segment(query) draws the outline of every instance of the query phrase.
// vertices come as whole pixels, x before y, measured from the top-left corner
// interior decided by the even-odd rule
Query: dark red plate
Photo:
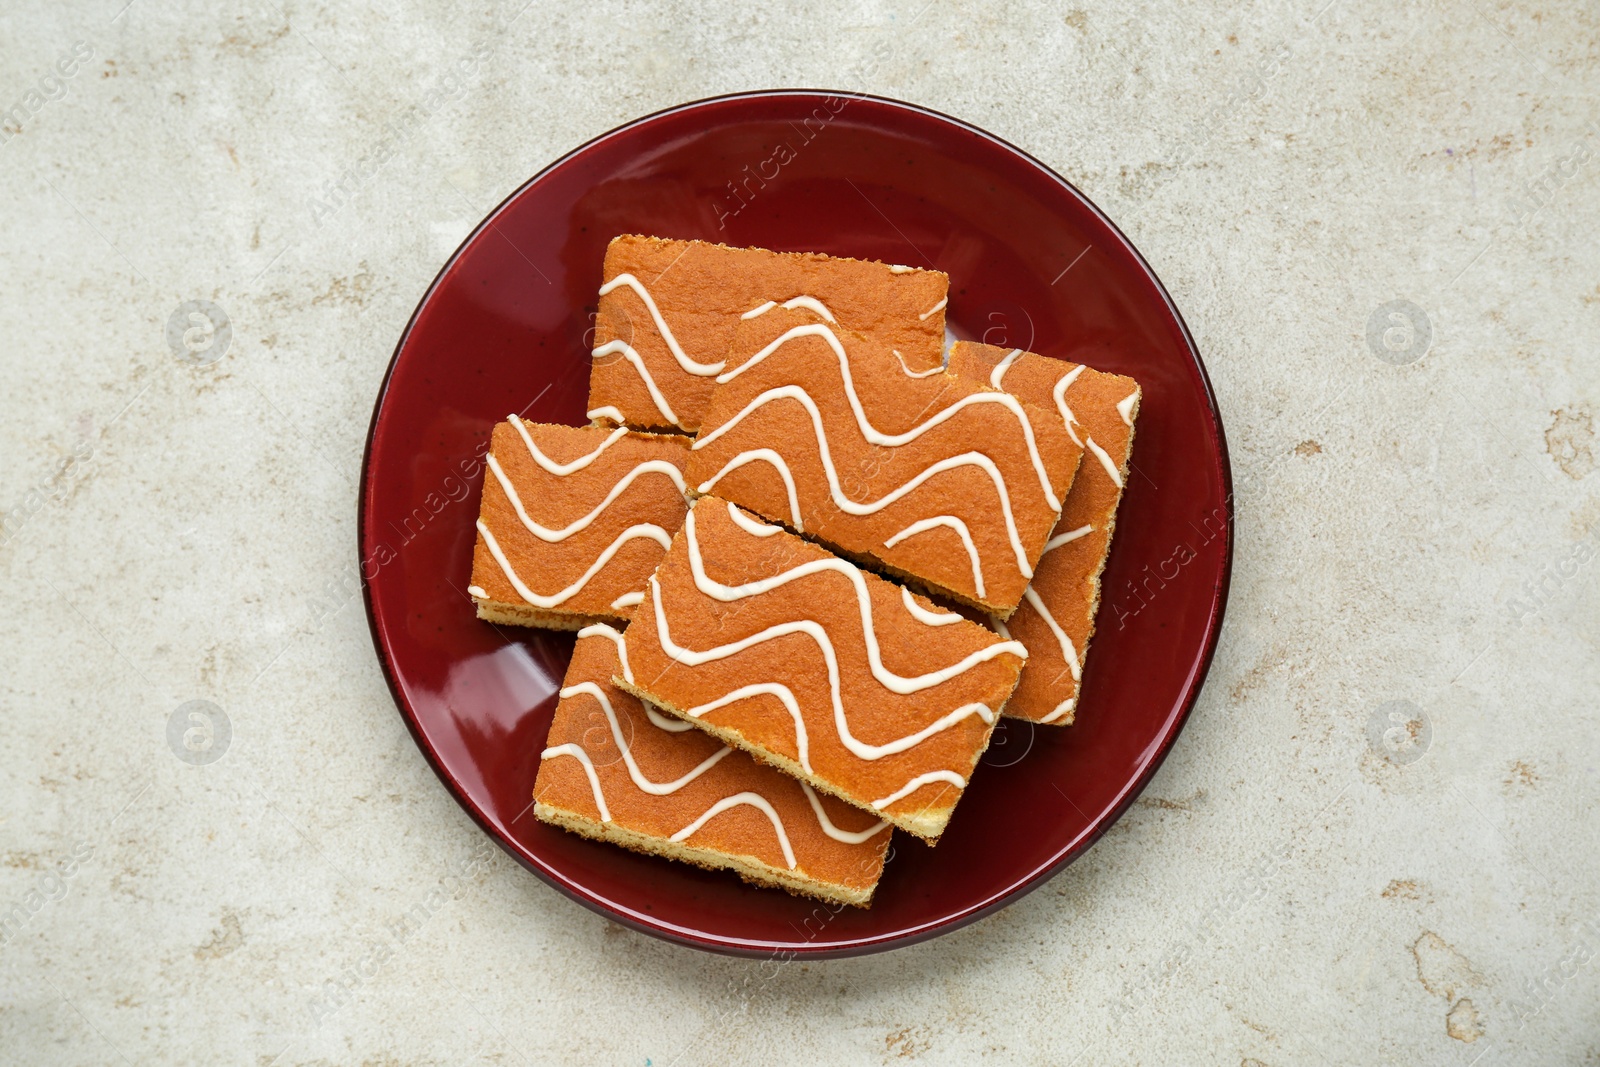
[[[418,307],[397,348],[372,416],[363,474],[359,537],[370,629],[397,704],[422,751],[459,802],[501,846],[550,885],[590,908],[641,931],[698,948],[748,955],[790,951],[811,956],[862,954],[928,938],[976,920],[1035,888],[1089,847],[1137,796],[1173,744],[1204,681],[1223,614],[1232,554],[1231,482],[1222,426],[1206,374],[1187,330],[1162,285],[1123,235],[1075,188],[1025,153],[976,128],[912,105],[874,98],[785,90],[717,98],[663,111],[601,136],[547,168],[498,207],[448,262]],[[1005,722],[936,850],[900,834],[872,909],[839,911],[719,874],[630,853],[543,825],[531,816],[531,789],[573,636],[490,626],[476,620],[467,593],[483,454],[493,425],[512,411],[538,421],[584,423],[591,327],[605,244],[621,232],[836,254],[942,269],[952,278],[947,320],[956,336],[1034,350],[1136,377],[1144,388],[1133,466],[1119,521],[1076,725],[1062,730]]]

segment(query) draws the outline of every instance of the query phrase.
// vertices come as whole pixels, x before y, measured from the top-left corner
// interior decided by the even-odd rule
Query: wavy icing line
[[[948,515],[939,515],[918,520],[884,541],[884,547],[890,548],[911,536],[937,528],[946,527],[954,530],[960,539],[969,557],[976,594],[981,600],[986,594],[980,559],[969,529],[961,519]]]
[[[1073,530],[1052,537],[1046,544],[1041,555],[1047,554],[1053,550],[1087,535],[1093,531],[1093,526],[1088,523]]]
[[[920,320],[924,321],[934,314],[945,308],[947,304],[947,297],[941,299],[933,306],[918,316]]]
[[[756,793],[745,791],[719,800],[703,814],[684,828],[671,836],[670,840],[681,843],[702,827],[712,818],[731,808],[748,805],[756,808],[766,815],[775,830],[788,868],[792,870],[797,866],[796,859],[781,818],[766,798]]]
[[[1075,706],[1075,698],[1068,698],[1060,703],[1050,713],[1039,720],[1041,724],[1047,724],[1053,722],[1067,714],[1073,710]]]
[[[746,320],[758,317],[779,306],[786,310],[792,310],[803,307],[809,310],[831,323],[837,323],[834,315],[821,301],[809,296],[801,295],[784,302],[780,305],[775,301],[770,300],[742,314],[740,318]]]
[[[782,386],[767,390],[751,401],[738,415],[709,434],[700,436],[691,447],[698,449],[735,425],[751,412],[774,399],[788,398],[799,402],[810,415],[831,497],[835,505],[846,514],[861,516],[875,513],[906,496],[938,473],[965,466],[976,466],[987,474],[996,489],[1009,539],[1019,571],[1024,577],[1032,578],[1033,570],[1021,542],[1004,477],[990,458],[982,453],[968,452],[941,460],[925,468],[909,481],[874,502],[857,502],[845,494],[832,457],[820,411],[808,393],[800,386]],[[727,473],[750,462],[765,460],[778,468],[790,490],[791,516],[798,532],[803,532],[792,474],[781,455],[770,449],[755,449],[739,453],[711,478],[697,487],[699,493],[709,493]]]
[[[933,626],[943,626],[963,621],[963,617],[953,612],[937,612],[926,609],[917,604],[914,598],[908,589],[901,587],[902,600],[909,613],[926,625]]]
[[[804,527],[798,502],[797,487],[791,470],[781,454],[770,448],[761,448],[740,452],[708,480],[696,487],[699,493],[709,493],[723,477],[733,471],[753,462],[767,462],[777,470],[785,485],[790,512],[791,524],[796,532],[803,533]]]
[[[1067,662],[1074,682],[1081,681],[1081,668],[1078,655],[1074,644],[1055,619],[1035,590],[1030,587],[1024,594],[1025,599],[1045,621],[1057,640],[1062,652],[1063,659]]]
[[[626,436],[629,431],[624,427],[616,428],[593,450],[567,463],[559,463],[545,454],[533,440],[520,416],[513,413],[507,416],[507,421],[516,429],[533,459],[545,471],[559,477],[565,477],[588,467],[616,442]]]
[[[798,296],[779,305],[776,301],[769,300],[742,314],[740,318],[746,320],[758,317],[779,306],[787,310],[792,310],[798,307],[805,307],[830,323],[837,324],[837,320],[831,311],[821,301],[809,296]],[[917,372],[911,371],[898,350],[892,350],[904,372],[910,378],[919,379],[928,377],[941,372],[946,368],[941,364],[925,371]],[[915,268],[904,268],[910,270]]]
[[[595,682],[582,682],[562,689],[559,695],[563,700],[584,694],[593,697],[601,706],[630,777],[636,787],[648,795],[663,796],[675,793],[700,777],[732,752],[732,748],[724,746],[674,782],[654,783],[643,774],[622,731],[614,709],[604,691]],[[718,814],[738,806],[749,805],[762,811],[772,823],[789,869],[795,869],[796,859],[781,817],[766,798],[754,792],[746,791],[720,799],[705,812],[669,838],[676,843],[686,840]],[[603,822],[612,821],[592,760],[581,746],[570,743],[548,748],[541,753],[541,760],[564,755],[574,757],[582,764]],[[855,845],[864,843],[888,825],[884,820],[866,830],[855,832],[841,830],[828,817],[815,794],[807,784],[800,783],[824,833],[840,842]],[[603,636],[614,641],[621,656],[625,656],[625,646],[620,634],[609,626],[598,625],[585,628],[578,636]],[[688,723],[674,723],[679,727],[690,728]]]
[[[648,460],[640,462],[615,484],[599,505],[582,517],[560,530],[549,529],[539,524],[528,515],[518,493],[491,452],[487,457],[487,464],[513,506],[524,527],[538,538],[548,543],[558,543],[585,529],[625,491],[638,478],[651,473],[667,475],[681,493],[687,490],[682,475],[676,466],[664,460]]]
[[[726,604],[770,592],[810,575],[830,571],[842,574],[851,582],[862,624],[864,642],[871,672],[877,681],[892,692],[906,696],[942,684],[980,664],[1009,652],[1026,660],[1028,652],[1020,642],[1002,643],[974,651],[955,664],[918,676],[901,676],[884,667],[874,624],[869,590],[860,568],[833,556],[804,563],[771,577],[735,586],[718,583],[706,573],[698,540],[694,509],[689,510],[684,527],[691,572],[696,587],[702,594]],[[731,515],[738,510],[732,503],[725,503]]]
[[[1004,376],[1011,366],[1024,352],[1020,349],[1012,349],[993,370],[990,376],[990,384],[997,389],[1003,388],[1002,383]]]
[[[909,795],[917,789],[936,781],[946,781],[960,789],[965,789],[966,780],[954,771],[940,770],[919,775],[909,781],[898,790],[886,797],[871,802],[875,809],[881,810],[891,804]]]
[[[1068,432],[1076,443],[1092,452],[1100,462],[1115,486],[1119,489],[1123,488],[1123,479],[1120,471],[1107,452],[1089,435],[1085,435],[1086,440],[1080,440],[1076,431],[1077,420],[1065,399],[1065,392],[1072,385],[1085,369],[1083,365],[1078,365],[1060,379],[1053,388],[1052,394]],[[1121,416],[1131,427],[1130,409],[1125,411],[1123,406],[1139,394],[1135,394],[1116,405]],[[996,375],[1002,374],[1002,370],[1017,353],[1013,351],[996,371]]]
[[[637,351],[621,340],[615,340],[592,350],[592,357],[597,358],[616,353],[621,353],[625,359],[633,365],[641,378],[658,410],[670,424],[681,428],[682,424],[675,414]]]
[[[634,678],[628,661],[626,647],[621,633],[606,623],[596,623],[581,629],[577,634],[578,639],[597,636],[604,637],[612,642],[618,657],[624,679],[633,685]],[[650,702],[641,699],[641,703],[653,725],[667,732],[675,733],[684,732],[693,728],[692,724],[676,718],[661,715]]]
[[[1126,425],[1132,427],[1132,409],[1134,404],[1138,399],[1140,395],[1138,391],[1135,391],[1116,405],[1119,414]]]
[[[942,364],[921,372],[912,372],[905,362],[902,354],[897,350],[891,350],[898,360],[903,371],[908,377],[916,379],[926,378],[945,370]]]
[[[677,792],[698,778],[732,752],[732,748],[724,747],[707,758],[694,768],[673,782],[665,783],[653,782],[642,773],[622,732],[614,709],[604,691],[594,682],[586,681],[560,689],[559,695],[563,700],[580,695],[589,695],[598,701],[608,721],[612,735],[634,784],[639,790],[653,796],[665,796]]]
[[[599,296],[606,296],[620,286],[627,286],[637,294],[645,305],[660,335],[679,365],[685,372],[699,376],[707,376],[718,373],[726,366],[725,361],[714,363],[701,363],[694,360],[685,353],[662,316],[655,302],[645,287],[630,273],[622,273],[600,287]],[[594,354],[600,355],[598,348]]]
[[[811,324],[791,328],[734,370],[719,374],[716,380],[719,385],[730,382],[744,372],[758,365],[790,341],[808,336],[821,337],[838,358],[845,391],[859,430],[870,443],[887,447],[898,447],[914,440],[953,417],[961,410],[975,404],[998,404],[1006,408],[1017,420],[1029,450],[1031,460],[1045,498],[1052,510],[1060,511],[1061,503],[1054,491],[1030,423],[1018,400],[1009,394],[984,392],[963,397],[905,433],[887,434],[877,429],[869,420],[854,386],[849,357],[835,333],[825,325]],[[752,409],[748,406],[735,419],[698,439],[692,447],[699,448],[727,431]]]
[[[610,560],[625,542],[639,538],[646,538],[656,541],[664,550],[670,547],[670,536],[660,526],[650,523],[636,524],[621,532],[576,582],[549,597],[537,594],[525,584],[512,566],[489,529],[480,518],[476,523],[476,527],[503,573],[526,602],[541,608],[555,607],[569,599],[583,588]]]

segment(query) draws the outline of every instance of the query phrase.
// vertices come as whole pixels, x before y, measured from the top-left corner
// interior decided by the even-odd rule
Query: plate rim
[[[367,515],[374,440],[399,360],[421,315],[464,252],[493,224],[509,205],[551,172],[609,139],[667,116],[725,102],[792,97],[815,97],[867,101],[945,122],[1011,153],[1060,186],[1109,229],[1153,285],[1180,332],[1197,373],[1218,443],[1213,458],[1221,480],[1225,528],[1221,568],[1211,594],[1211,608],[1201,653],[1189,673],[1180,708],[1143,770],[1131,780],[1108,812],[1085,835],[983,902],[917,926],[841,944],[771,943],[685,929],[631,910],[590,888],[579,886],[520,850],[493,828],[484,812],[447,769],[418,724],[416,713],[402,694],[373,606],[372,587],[363,567],[357,567],[370,635],[390,696],[421,754],[454,800],[492,841],[543,883],[601,916],[670,943],[718,954],[752,958],[777,957],[819,959],[861,956],[915,945],[972,924],[1024,898],[1085,854],[1119,821],[1157,773],[1183,731],[1204,688],[1221,635],[1231,583],[1235,534],[1235,505],[1230,453],[1217,396],[1194,336],[1164,283],[1143,255],[1116,223],[1073,183],[1031,153],[978,126],[925,105],[869,93],[808,88],[783,88],[730,92],[679,103],[639,116],[602,132],[557,157],[519,185],[483,217],[444,262],[417,303],[399,335],[377,391],[364,445],[357,497],[356,551],[358,561],[367,540]]]

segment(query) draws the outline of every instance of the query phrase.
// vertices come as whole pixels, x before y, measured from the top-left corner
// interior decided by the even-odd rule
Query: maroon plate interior
[[[1223,432],[1208,380],[1189,334],[1159,281],[1119,231],[1071,185],[1020,150],[961,122],[902,102],[784,90],[711,99],[646,117],[596,139],[546,169],[493,211],[442,270],[402,336],[375,407],[364,464],[359,535],[367,607],[375,644],[402,716],[442,781],[487,832],[536,875],[579,902],[636,929],[698,948],[749,955],[786,951],[815,956],[859,954],[927,938],[971,922],[1033,889],[1093,844],[1145,786],[1179,733],[1205,677],[1223,615],[1232,553],[1231,481]],[[1057,729],[1005,722],[936,850],[900,833],[872,909],[839,911],[719,874],[630,853],[540,824],[530,814],[533,782],[573,636],[479,623],[467,593],[482,469],[477,463],[494,424],[513,411],[535,420],[584,424],[592,321],[605,243],[624,232],[826,253],[938,268],[951,276],[948,322],[956,336],[1030,349],[1136,377],[1144,389],[1133,466],[1104,583],[1104,597],[1075,727]]]

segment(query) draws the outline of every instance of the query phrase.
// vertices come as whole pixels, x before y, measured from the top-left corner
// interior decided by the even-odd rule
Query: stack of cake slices
[[[578,632],[535,784],[535,816],[579,834],[706,867],[730,869],[750,881],[864,908],[878,885],[893,827],[935,844],[946,827],[1001,714],[1059,727],[1072,724],[1141,396],[1133,379],[1030,353],[962,341],[944,352],[948,276],[934,271],[850,259],[622,235],[607,247],[596,322],[587,427],[535,424],[513,416],[493,429],[469,591],[483,620]]]

